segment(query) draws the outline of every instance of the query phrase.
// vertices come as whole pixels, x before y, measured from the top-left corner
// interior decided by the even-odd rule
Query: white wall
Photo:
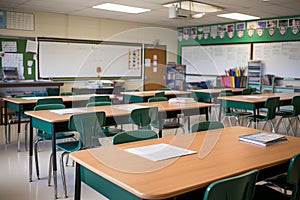
[[[35,13],[35,31],[30,31],[1,29],[1,35],[5,36],[24,37],[43,37],[66,38],[77,39],[100,40],[106,40],[122,42],[131,42],[152,44],[156,41],[159,41],[159,45],[167,45],[167,62],[176,62],[177,46],[177,30],[173,28],[167,28],[155,26],[156,25],[138,23],[134,22],[119,21],[106,19],[86,17],[66,15],[65,14],[43,13]],[[125,87],[131,89],[136,85],[142,85],[142,79],[134,80],[126,82]],[[64,88],[63,86],[62,91],[68,91],[74,83],[66,82]]]

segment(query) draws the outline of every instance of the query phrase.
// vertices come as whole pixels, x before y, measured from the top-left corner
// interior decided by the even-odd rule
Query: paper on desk
[[[159,144],[157,144],[144,146],[133,148],[128,148],[124,150],[131,153],[132,153],[150,160],[154,161],[158,161],[182,156],[196,153],[196,151],[194,151],[186,149],[171,145],[163,143]]]
[[[146,108],[150,106],[144,106],[132,104],[123,104],[125,105],[115,106],[119,109],[126,110],[130,110],[142,108]]]
[[[57,114],[65,114],[80,113],[87,112],[87,111],[82,109],[78,109],[74,108],[75,109],[63,109],[53,110],[49,111]]]

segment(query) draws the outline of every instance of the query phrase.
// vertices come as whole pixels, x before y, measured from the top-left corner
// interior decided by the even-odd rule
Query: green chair
[[[144,107],[142,108],[137,108],[132,110],[129,116],[129,122],[133,124],[137,125],[138,129],[151,129],[151,125],[152,123],[156,123],[158,119],[158,108],[156,107]]]
[[[212,183],[208,186],[205,192],[203,200],[252,200],[254,193],[255,185],[259,171],[257,170],[253,170],[248,172],[235,176],[219,180]]]
[[[108,95],[104,95],[102,96],[91,96],[88,101],[88,103],[93,102],[109,101],[111,101],[110,96]]]
[[[256,122],[259,122],[264,121],[265,123],[262,129],[264,129],[268,121],[271,130],[273,131],[271,132],[275,132],[275,129],[274,124],[272,120],[275,119],[276,115],[276,110],[279,105],[279,97],[270,97],[269,99],[268,97],[265,103],[263,108],[264,108],[267,110],[266,115],[264,115],[258,114],[256,117]],[[254,115],[249,115],[245,117],[249,120],[247,127],[249,127],[250,126],[252,121],[254,121]]]
[[[69,91],[67,92],[62,92],[61,91],[60,96],[72,96],[77,94],[74,92]]]
[[[178,116],[174,116],[174,118],[172,119],[164,120],[164,122],[162,128],[163,129],[174,129],[176,128],[175,136],[177,133],[178,128],[181,128],[184,134],[185,132],[184,125],[181,123],[180,122]],[[155,102],[164,101],[168,101],[168,98],[166,97],[152,97],[148,99],[148,102]],[[152,126],[156,127],[154,128],[159,128],[158,125],[158,123],[153,123]]]
[[[69,141],[55,144],[57,149],[63,151],[61,155],[60,163],[61,169],[61,174],[65,195],[67,199],[67,191],[65,174],[64,163],[64,156],[72,152],[79,151],[77,150],[84,149],[92,148],[100,145],[99,140],[99,131],[105,123],[105,112],[100,112],[95,112],[75,114],[70,117],[68,125],[69,129],[70,130],[78,132],[79,136],[79,139],[75,141]],[[52,163],[52,154],[50,158],[49,172],[49,176],[50,180],[52,171],[51,167]]]
[[[156,132],[152,130],[145,130],[141,129],[139,130],[134,130],[123,132],[121,132],[113,136],[112,140],[112,144],[115,144],[113,145],[124,143],[137,141],[151,139],[158,138],[158,136]]]
[[[163,90],[162,92],[158,92],[154,94],[154,97],[165,97],[165,92]]]
[[[292,131],[294,137],[296,133],[293,126],[292,125],[292,119],[294,118],[296,121],[297,128],[299,124],[300,126],[300,122],[298,116],[299,114],[300,116],[300,96],[294,96],[292,99],[291,104],[293,108],[293,110],[289,111],[279,111],[275,113],[276,116],[280,116],[280,118],[275,129],[277,133],[279,128],[281,121],[286,132],[287,135],[289,130],[288,130],[286,125],[284,119],[288,119],[289,125]]]
[[[252,88],[247,88],[243,89],[243,90],[241,94],[242,95],[248,95],[252,94],[253,90]]]
[[[169,88],[160,88],[157,90],[164,91],[169,91],[173,89]]]
[[[48,96],[59,96],[60,92],[60,88],[46,88],[46,93],[47,91]]]
[[[268,184],[260,185],[256,185],[255,191],[254,200],[263,200],[267,199],[278,200],[299,200],[300,198],[300,191],[299,187],[300,175],[300,153],[299,153],[295,155],[294,155],[290,161],[287,171],[287,173],[276,176],[266,180]],[[291,190],[292,194],[288,195],[268,186],[270,184],[277,187],[281,188],[285,190]]]
[[[39,130],[37,130],[36,133],[36,135],[34,143],[34,154],[35,158],[36,170],[37,178],[40,179],[39,167],[38,154],[38,143],[42,141],[48,141],[52,140],[52,135],[51,133],[47,133],[43,131]],[[45,104],[41,105],[36,105],[34,108],[35,111],[42,110],[65,109],[64,108],[66,107],[62,104]],[[75,135],[73,131],[67,131],[65,132],[59,132],[55,133],[56,140],[62,139],[73,138],[74,138]]]
[[[43,99],[38,99],[36,105],[52,104],[64,104],[63,99],[61,98],[41,98]]]
[[[216,121],[204,121],[196,123],[191,126],[190,131],[191,133],[196,132],[210,130],[215,129],[224,128],[224,126],[222,122]]]
[[[104,127],[102,129],[103,133],[108,137],[116,134],[123,131],[122,128],[120,129],[117,128],[117,124],[115,120],[111,118],[108,119],[107,118]],[[87,103],[86,107],[101,106],[107,106],[112,105],[112,102],[110,101],[101,101],[99,102],[91,102]],[[115,128],[108,128],[111,126],[115,126]]]
[[[8,121],[8,135],[5,135],[6,139],[6,143],[9,144],[11,140],[11,126],[12,124],[23,123],[25,124],[25,132],[24,130],[25,138],[25,146],[26,152],[28,148],[27,145],[27,128],[30,121],[30,118],[26,115],[25,115],[23,111],[21,113],[17,112],[14,112],[13,116]],[[33,93],[29,94],[19,94],[14,96],[14,98],[34,97],[35,97],[35,94],[31,94]],[[18,140],[17,138],[18,144],[18,148],[17,146],[18,151],[20,151],[21,141],[20,142],[21,136],[20,138],[20,133],[18,133]],[[19,119],[19,113],[20,115],[20,122]]]

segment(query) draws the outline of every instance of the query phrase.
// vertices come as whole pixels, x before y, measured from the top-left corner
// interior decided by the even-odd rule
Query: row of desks
[[[84,108],[85,111],[105,111],[108,118],[113,117],[119,124],[128,123],[128,116],[133,106],[158,106],[161,116],[166,113],[176,112],[179,113],[183,113],[187,116],[202,114],[206,114],[206,119],[208,119],[208,109],[212,104],[201,103],[185,104],[170,104],[167,102],[154,102],[152,103],[130,104],[116,105],[103,107],[89,108]],[[66,124],[71,114],[72,113],[63,115],[54,113],[49,111],[28,111],[25,113],[31,117],[30,139],[29,158],[29,180],[32,181],[32,171],[33,139],[33,127],[53,133],[52,145],[53,161],[53,169],[55,189],[55,195],[57,195],[57,173],[56,150],[55,132],[58,131],[57,127],[61,127],[62,123]],[[300,93],[274,93],[272,94],[265,94],[248,96],[246,97],[242,96],[220,97],[222,106],[247,109],[252,109],[255,114],[256,109],[260,107],[268,97],[275,96],[280,96],[281,102],[284,103],[290,101],[293,96],[300,95]],[[13,99],[9,98],[5,100],[6,108],[15,106],[17,109],[24,110],[24,106],[34,105],[34,99]],[[72,97],[64,96],[63,98],[66,103],[85,101],[87,100],[87,96],[70,96]],[[212,94],[218,92],[216,91],[208,90],[207,92]],[[41,122],[47,126],[40,126]],[[160,137],[161,135],[161,128],[160,130]],[[78,171],[80,168],[76,167]]]

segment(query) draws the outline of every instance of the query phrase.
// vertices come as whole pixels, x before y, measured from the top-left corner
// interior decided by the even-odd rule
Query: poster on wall
[[[182,41],[183,37],[183,30],[182,29],[178,29],[178,41]]]
[[[258,21],[257,24],[258,28],[257,26],[256,32],[257,30],[257,34],[260,38],[263,34],[264,32],[264,30],[266,27],[266,21]]]
[[[254,22],[248,22],[247,25],[247,32],[249,37],[252,37],[254,33],[254,31],[257,27],[257,22],[256,21]]]
[[[210,35],[214,40],[217,36],[217,31],[218,29],[217,28],[219,27],[215,26],[211,26],[210,29]]]
[[[189,27],[185,27],[183,30],[183,38],[184,40],[188,40],[190,35],[190,28]]]
[[[228,26],[227,24],[227,30],[228,36],[229,38],[233,38],[234,34],[234,25],[233,24],[229,24]]]
[[[278,25],[280,34],[283,35],[287,32],[286,31],[288,24],[288,20],[286,19],[280,19],[282,20],[278,20]]]
[[[197,37],[197,27],[192,27],[191,30],[191,38],[194,39]]]
[[[237,23],[236,26],[237,34],[239,38],[243,37],[245,28],[245,23],[243,22],[241,23]]]
[[[208,39],[208,38],[210,31],[210,27],[208,26],[204,27],[203,28],[204,39]]]
[[[295,35],[299,32],[300,20],[299,18],[292,18],[294,19],[289,19],[289,27],[291,27],[291,32]]]
[[[203,37],[203,28],[201,27],[198,28],[198,34],[197,32],[198,36],[198,38],[200,41]]]
[[[226,26],[224,25],[218,25],[218,34],[221,39],[223,39],[225,35],[226,30]]]
[[[273,36],[276,30],[277,24],[277,20],[267,20],[266,23],[266,27],[268,30],[269,35],[272,36]]]

